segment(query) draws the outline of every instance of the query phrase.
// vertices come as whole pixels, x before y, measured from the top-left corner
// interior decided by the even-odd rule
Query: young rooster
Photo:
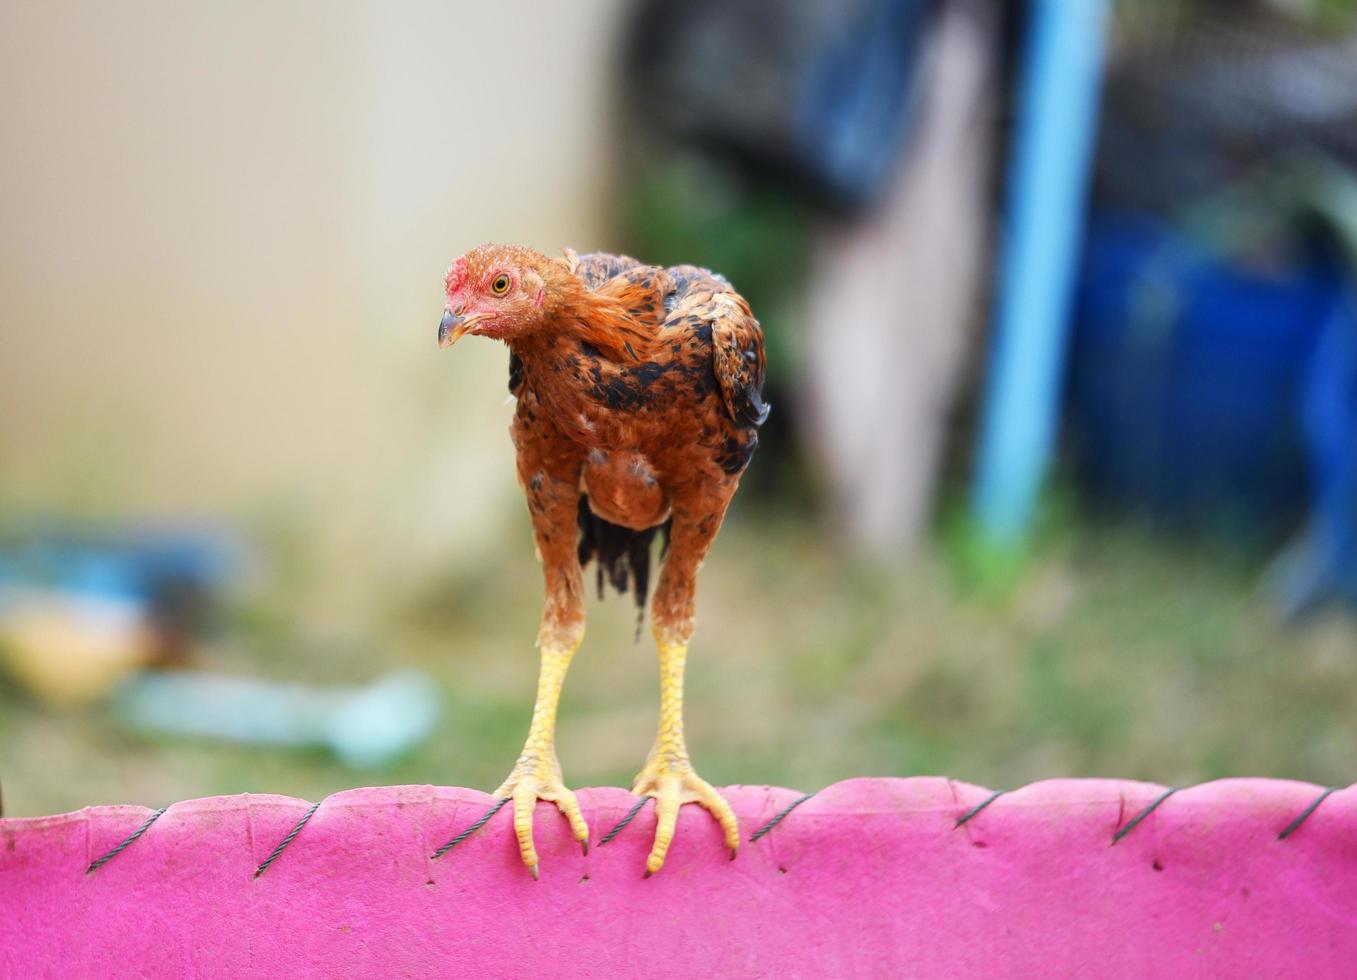
[[[518,761],[495,795],[513,798],[514,824],[523,860],[535,878],[539,864],[532,837],[532,814],[538,799],[555,802],[587,851],[588,831],[574,794],[564,786],[554,744],[556,710],[567,669],[583,637],[585,623],[583,565],[596,561],[600,590],[605,577],[644,607],[652,539],[662,529],[669,537],[652,606],[652,624],[659,655],[661,698],[658,735],[632,793],[657,798],[658,824],[645,875],[660,870],[673,837],[680,804],[697,801],[719,821],[733,859],[739,844],[737,821],[725,800],[692,770],[682,730],[682,683],[688,643],[693,627],[696,576],[758,441],[757,430],[769,412],[762,399],[765,360],[761,329],[745,300],[721,276],[689,265],[665,269],[602,253],[552,259],[526,248],[484,244],[455,261],[446,275],[446,307],[439,329],[439,346],[450,346],[467,332],[504,341],[510,347],[509,388],[518,401],[511,434],[545,577],[546,595],[539,634],[540,674],[529,734]]]

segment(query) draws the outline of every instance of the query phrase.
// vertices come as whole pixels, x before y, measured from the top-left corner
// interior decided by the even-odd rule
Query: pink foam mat
[[[1357,976],[1357,787],[1331,792],[1310,784],[1260,779],[1223,780],[1166,794],[1165,786],[1116,780],[1051,780],[1004,794],[940,778],[849,779],[800,802],[754,843],[749,838],[804,794],[774,787],[732,787],[725,791],[740,820],[744,840],[737,860],[729,862],[715,821],[695,807],[684,807],[666,867],[648,881],[641,876],[656,821],[650,804],[605,847],[598,842],[637,802],[620,788],[584,789],[578,794],[594,843],[584,856],[554,807],[541,803],[535,817],[542,880],[534,882],[519,861],[508,808],[436,860],[432,854],[484,815],[494,799],[469,789],[414,786],[355,789],[313,804],[281,796],[249,795],[178,802],[160,813],[136,806],[102,806],[50,817],[0,820],[0,977],[154,976],[801,977],[1344,977]],[[99,860],[144,826],[141,836],[103,862]]]

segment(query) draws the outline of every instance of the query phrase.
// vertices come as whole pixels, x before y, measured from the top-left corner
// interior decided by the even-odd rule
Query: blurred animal
[[[501,340],[510,347],[509,386],[518,403],[511,431],[547,588],[538,640],[541,664],[536,702],[524,750],[495,796],[513,799],[515,828],[523,861],[536,878],[539,864],[532,837],[532,814],[538,799],[556,802],[587,853],[589,833],[574,794],[564,785],[554,746],[555,715],[566,671],[584,635],[584,564],[596,562],[600,593],[605,579],[644,608],[653,538],[666,537],[651,620],[659,654],[661,697],[658,735],[632,793],[657,798],[658,827],[646,865],[646,877],[662,868],[682,803],[698,802],[719,820],[733,860],[739,844],[737,822],[727,802],[693,770],[686,747],[682,719],[682,682],[689,638],[693,630],[696,576],[758,441],[757,430],[769,412],[762,399],[765,363],[762,332],[746,301],[719,275],[691,266],[661,268],[603,253],[552,259],[526,248],[485,244],[453,262],[445,278],[446,308],[438,331],[442,347],[469,333]]]

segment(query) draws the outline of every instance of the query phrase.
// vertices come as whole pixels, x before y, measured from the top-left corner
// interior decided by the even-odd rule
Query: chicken
[[[667,538],[650,614],[658,652],[661,694],[658,733],[632,793],[656,798],[658,823],[645,875],[662,869],[682,803],[697,802],[719,820],[732,860],[739,846],[737,820],[724,798],[695,772],[685,744],[682,709],[683,676],[694,619],[696,576],[758,442],[757,431],[769,412],[762,399],[765,362],[762,333],[746,301],[719,275],[689,265],[665,269],[602,253],[553,259],[522,247],[483,245],[453,262],[445,279],[446,306],[439,329],[440,346],[450,346],[467,333],[502,340],[510,349],[509,388],[518,401],[511,432],[545,580],[545,603],[539,632],[540,674],[532,718],[523,752],[495,796],[513,799],[514,824],[522,859],[535,878],[540,864],[531,833],[536,801],[554,801],[587,853],[589,833],[574,793],[565,786],[554,746],[556,712],[566,673],[585,631],[583,565],[595,561],[600,591],[606,579],[623,592],[630,588],[644,610],[653,538]]]

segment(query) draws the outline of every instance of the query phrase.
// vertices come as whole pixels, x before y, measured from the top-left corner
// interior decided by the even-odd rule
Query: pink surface
[[[635,802],[618,788],[579,791],[595,846],[584,857],[555,810],[542,803],[535,819],[543,879],[535,883],[520,865],[507,809],[442,859],[429,856],[483,813],[492,799],[479,791],[421,786],[359,789],[329,797],[266,874],[252,874],[309,807],[303,800],[252,795],[173,804],[134,844],[91,875],[85,868],[151,815],[144,807],[108,806],[47,818],[0,820],[0,977],[149,976],[615,976],[1229,977],[1340,977],[1357,975],[1357,788],[1334,793],[1285,841],[1277,835],[1321,793],[1313,784],[1251,779],[1222,781],[1179,791],[1113,847],[1112,834],[1163,792],[1161,786],[1113,780],[1051,780],[1005,794],[959,830],[953,822],[989,791],[939,778],[850,780],[822,790],[756,844],[747,837],[799,793],[757,786],[727,789],[746,839],[737,861],[727,861],[714,820],[685,806],[666,868],[648,881],[641,876],[654,825],[653,804],[605,848],[596,842]]]

